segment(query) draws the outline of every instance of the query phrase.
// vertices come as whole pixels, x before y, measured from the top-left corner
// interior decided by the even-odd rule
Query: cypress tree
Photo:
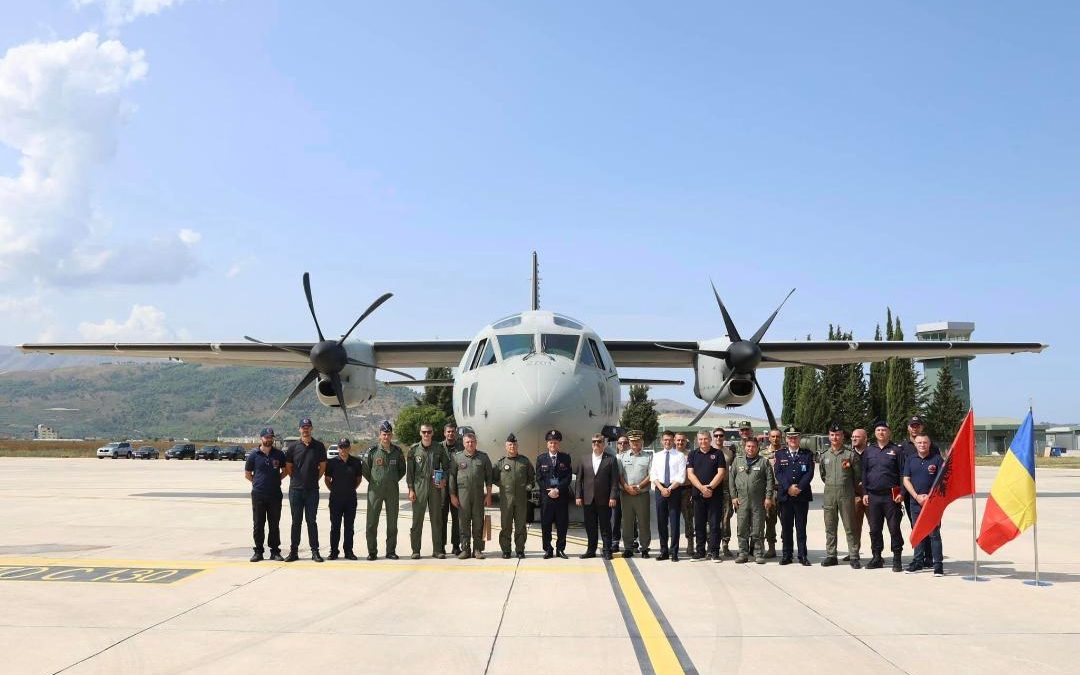
[[[796,413],[798,388],[803,367],[788,367],[784,369],[783,392],[783,402],[781,420],[781,424],[785,426],[793,424]]]
[[[806,367],[800,378],[795,424],[802,433],[823,433],[828,424],[829,408],[825,395],[824,378],[817,373],[815,369]]]
[[[910,359],[894,358],[888,360],[888,375],[886,391],[887,400],[886,404],[888,424],[897,434],[906,427],[906,420],[919,412],[916,377],[914,362]],[[902,341],[904,336],[898,316],[892,332],[894,341]]]
[[[417,399],[419,405],[428,405],[437,407],[444,412],[447,421],[454,421],[453,400],[453,387],[443,387],[425,386],[423,395]],[[425,379],[434,380],[453,378],[450,367],[436,367],[426,369]]]
[[[629,401],[623,411],[619,425],[629,430],[640,430],[643,434],[644,445],[651,445],[658,434],[659,424],[654,402],[648,398],[649,385],[634,385],[630,387]]]
[[[888,373],[887,361],[875,362],[870,365],[868,394],[870,415],[874,420],[886,418],[886,388]],[[876,327],[874,341],[882,341],[882,336],[880,323]]]
[[[955,382],[947,359],[941,370],[927,409],[927,431],[940,447],[945,447],[954,437],[966,413],[963,407],[963,402],[955,388]]]

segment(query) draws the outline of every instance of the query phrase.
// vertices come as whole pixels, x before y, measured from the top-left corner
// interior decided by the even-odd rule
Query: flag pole
[[[1034,548],[1034,558],[1035,576],[1034,580],[1025,580],[1023,584],[1038,587],[1050,586],[1053,583],[1040,580],[1038,548],[1037,531],[1037,522],[1032,524]],[[1029,414],[1032,412],[1031,401],[1029,397]],[[1037,497],[1037,481],[1036,483],[1036,499]],[[1032,443],[1035,442],[1033,437]]]
[[[976,497],[974,488],[971,494],[972,521],[972,540],[973,562],[973,575],[961,577],[964,581],[983,582],[990,580],[984,577],[980,578],[978,574],[977,535],[977,526]],[[971,460],[974,464],[974,451]],[[974,476],[974,467],[972,467],[973,478]]]

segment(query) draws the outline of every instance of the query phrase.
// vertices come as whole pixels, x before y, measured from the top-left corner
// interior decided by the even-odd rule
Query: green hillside
[[[48,424],[67,437],[98,438],[214,438],[220,436],[254,435],[305,373],[299,369],[223,367],[176,363],[102,365],[41,371],[0,374],[0,436],[29,438],[37,424]],[[279,433],[293,433],[299,416],[310,415],[321,438],[346,431],[342,412],[319,405],[312,386],[272,422]],[[412,401],[412,390],[379,386],[375,399],[350,412],[355,433],[372,438],[378,421],[395,417],[398,411]]]

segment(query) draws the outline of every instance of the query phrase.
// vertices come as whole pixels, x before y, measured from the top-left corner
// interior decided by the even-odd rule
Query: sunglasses
[[[421,430],[420,434],[432,434],[433,432],[434,431],[428,430]]]
[[[595,439],[591,441],[593,445],[594,444],[601,444],[605,441],[601,440],[599,440]]]

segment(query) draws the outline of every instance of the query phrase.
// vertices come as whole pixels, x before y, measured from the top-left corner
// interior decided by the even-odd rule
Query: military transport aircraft
[[[800,365],[822,368],[828,365],[881,361],[891,357],[924,358],[1041,351],[1047,346],[1039,343],[999,342],[766,341],[762,340],[785,301],[748,337],[738,330],[714,285],[713,289],[726,333],[708,340],[660,343],[650,340],[605,340],[579,320],[539,308],[537,257],[533,252],[532,310],[504,317],[484,327],[471,341],[367,341],[350,337],[358,325],[393,294],[387,293],[375,300],[340,339],[326,339],[316,316],[308,273],[303,274],[303,287],[319,340],[314,343],[267,343],[245,336],[245,343],[20,344],[22,352],[167,358],[207,364],[305,368],[309,369],[274,416],[314,382],[320,403],[342,409],[348,424],[348,411],[374,397],[376,369],[405,377],[385,383],[394,386],[452,386],[455,417],[459,425],[474,429],[481,448],[498,449],[511,431],[519,438],[523,452],[536,454],[544,447],[543,434],[554,427],[564,435],[563,447],[578,459],[590,451],[589,440],[597,431],[612,437],[617,431],[621,384],[683,384],[678,380],[620,378],[618,368],[684,368],[694,370],[694,394],[707,403],[691,424],[695,424],[713,406],[741,406],[759,392],[771,425],[776,427],[775,417],[756,377],[756,369]],[[456,375],[450,380],[416,380],[399,368],[456,367]]]

